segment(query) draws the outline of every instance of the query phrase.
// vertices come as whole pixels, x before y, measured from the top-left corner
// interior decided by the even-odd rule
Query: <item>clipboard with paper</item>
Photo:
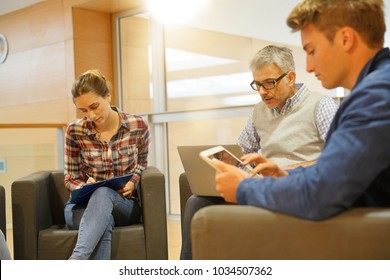
[[[122,175],[120,176],[114,177],[109,179],[100,181],[93,183],[87,184],[80,188],[76,189],[71,192],[71,202],[78,204],[86,203],[89,199],[93,192],[98,188],[103,186],[111,188],[115,190],[118,190],[123,188],[130,179],[131,179],[132,175]]]

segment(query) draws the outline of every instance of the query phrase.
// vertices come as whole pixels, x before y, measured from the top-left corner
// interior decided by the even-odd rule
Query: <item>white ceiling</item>
[[[300,46],[300,41],[299,33],[291,33],[285,22],[286,17],[292,9],[300,0],[208,0],[209,6],[190,22],[192,26],[225,33],[260,39],[272,42]],[[0,0],[0,15],[2,15],[46,0]],[[388,29],[390,29],[390,0],[385,0],[387,23]],[[386,34],[386,46],[390,46],[390,30]]]
[[[11,12],[30,6],[39,2],[42,2],[46,0],[0,0],[0,15],[2,15]]]
[[[203,28],[225,33],[274,42],[300,46],[300,38],[299,33],[291,33],[285,22],[289,13],[300,0],[212,0],[209,7],[196,17],[191,25],[195,27]]]

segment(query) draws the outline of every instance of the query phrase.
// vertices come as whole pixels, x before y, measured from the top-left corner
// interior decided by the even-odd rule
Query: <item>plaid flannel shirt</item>
[[[65,184],[68,189],[72,190],[85,184],[89,176],[98,181],[125,174],[133,174],[131,181],[137,186],[140,180],[141,173],[147,166],[147,161],[150,138],[149,126],[140,116],[127,114],[121,111],[114,106],[113,109],[119,113],[121,123],[117,133],[112,138],[109,143],[104,141],[100,141],[97,136],[98,133],[94,126],[93,122],[85,118],[79,119],[69,124],[66,131],[65,140],[65,154],[64,162]]]

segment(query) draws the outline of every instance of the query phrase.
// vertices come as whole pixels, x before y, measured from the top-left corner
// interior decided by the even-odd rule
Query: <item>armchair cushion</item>
[[[218,205],[204,208],[198,211],[193,218],[191,228],[193,259],[312,259],[390,259],[390,208],[354,208],[334,217],[321,221],[311,221],[251,206],[225,205]]]

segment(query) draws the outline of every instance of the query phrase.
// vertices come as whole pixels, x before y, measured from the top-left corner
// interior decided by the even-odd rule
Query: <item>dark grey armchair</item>
[[[6,238],[6,202],[5,193],[5,189],[1,184],[0,187],[0,228]]]
[[[40,259],[44,260],[55,259],[67,259],[71,254],[77,240],[77,231],[68,229],[65,224],[64,215],[64,206],[69,197],[69,193],[64,184],[64,175],[62,171],[40,171],[14,181],[12,185],[12,203],[14,246],[14,260]],[[111,259],[168,259],[166,206],[165,195],[165,177],[156,167],[148,167],[142,174],[140,188],[142,207],[143,223],[129,226],[115,227],[113,233]]]
[[[194,215],[191,225],[191,235],[193,259],[231,259],[235,260],[260,259],[337,259],[390,259],[390,208],[354,208],[334,217],[321,221],[309,221],[292,216],[252,206],[228,205],[217,205],[202,208]],[[190,187],[184,172],[179,179],[180,188],[181,210],[183,216],[185,203],[191,194]]]

